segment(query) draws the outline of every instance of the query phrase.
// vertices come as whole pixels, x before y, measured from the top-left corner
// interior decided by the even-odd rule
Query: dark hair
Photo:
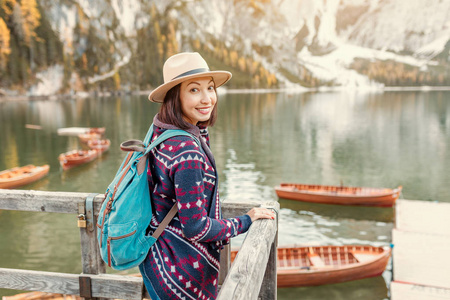
[[[168,91],[165,96],[159,112],[159,119],[164,123],[173,125],[181,129],[187,129],[191,127],[191,124],[184,119],[181,104],[180,95],[181,83],[180,83]],[[205,127],[214,125],[216,121],[217,117],[217,106],[218,98],[216,89],[215,88],[216,96],[216,104],[215,104],[210,117],[207,121],[199,122],[198,121],[197,126]]]

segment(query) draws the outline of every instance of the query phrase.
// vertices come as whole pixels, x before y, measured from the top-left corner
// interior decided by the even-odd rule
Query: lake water
[[[210,129],[211,145],[219,170],[221,198],[227,200],[278,200],[273,187],[281,182],[290,182],[377,187],[403,187],[402,199],[450,202],[450,92],[445,91],[423,92],[349,93],[331,92],[292,94],[283,93],[263,94],[220,94],[218,123]],[[118,148],[119,142],[133,138],[143,138],[159,106],[146,100],[145,96],[122,96],[54,101],[0,102],[0,170],[28,164],[49,164],[51,169],[47,177],[21,189],[103,193],[120,164],[124,155]],[[75,273],[81,273],[81,258],[76,215],[0,211],[0,267]],[[280,199],[279,245],[298,244],[365,244],[385,246],[390,244],[394,213],[392,208],[373,208],[310,204]],[[391,276],[391,264],[381,277],[317,287],[278,289],[278,299],[388,299]],[[57,158],[60,153],[80,147],[77,137],[57,136],[57,128],[72,126],[106,127],[106,137],[112,141],[111,151],[91,163],[66,171],[61,170]],[[43,126],[41,130],[25,128],[26,123]],[[18,292],[0,289],[0,295],[10,295]],[[236,246],[243,240],[240,236],[232,242]]]

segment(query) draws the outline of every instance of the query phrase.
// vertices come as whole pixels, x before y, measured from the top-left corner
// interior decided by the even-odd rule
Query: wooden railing
[[[20,190],[0,190],[0,210],[11,210],[40,212],[63,213],[82,215],[86,216],[86,227],[80,227],[82,274],[73,274],[15,269],[0,268],[0,288],[34,291],[62,294],[77,295],[86,298],[103,298],[136,299],[149,298],[142,281],[140,277],[109,274],[105,274],[105,265],[100,256],[97,244],[95,223],[97,219],[97,213],[104,197],[103,195],[85,193]],[[222,300],[237,299],[276,299],[277,295],[276,257],[278,213],[275,220],[259,220],[254,222],[248,232],[231,267],[230,266],[230,247],[225,247],[221,255],[221,266],[219,278],[220,290],[218,298]],[[236,202],[230,203],[224,202],[222,209],[225,218],[236,216],[244,214],[253,207],[262,205],[277,212],[279,208],[278,202]]]

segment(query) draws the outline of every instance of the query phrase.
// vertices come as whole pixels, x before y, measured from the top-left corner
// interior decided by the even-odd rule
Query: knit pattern
[[[154,211],[149,230],[154,231],[173,205],[177,203],[178,213],[166,228],[150,251],[141,268],[142,275],[147,277],[159,298],[164,299],[216,299],[218,291],[218,277],[220,262],[220,245],[228,242],[230,238],[247,231],[251,223],[251,219],[248,215],[222,220],[218,193],[214,194],[215,187],[218,183],[215,170],[215,164],[204,151],[202,145],[198,145],[194,139],[184,136],[177,136],[167,140],[152,150],[149,160],[148,174]],[[199,131],[199,138],[204,139],[205,145],[209,146],[208,130],[204,128]],[[167,129],[155,126],[154,139]]]

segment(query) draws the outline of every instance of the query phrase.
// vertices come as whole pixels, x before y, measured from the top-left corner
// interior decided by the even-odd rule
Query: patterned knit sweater
[[[222,219],[219,198],[216,187],[218,183],[216,168],[213,156],[209,148],[209,139],[207,129],[194,126],[187,131],[199,139],[201,146],[192,138],[185,136],[178,136],[168,139],[153,150],[149,159],[149,183],[153,199],[154,211],[149,230],[154,231],[173,205],[177,203],[178,213],[161,235],[150,251],[140,269],[148,290],[150,285],[160,299],[216,299],[218,292],[218,279],[220,252],[221,245],[228,243],[230,238],[247,231],[251,224],[251,220],[248,215],[227,219]],[[154,119],[154,134],[152,140],[168,129],[176,129],[176,127],[160,122],[157,114]]]

